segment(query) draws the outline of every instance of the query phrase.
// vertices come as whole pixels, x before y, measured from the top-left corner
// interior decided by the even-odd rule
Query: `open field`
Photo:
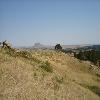
[[[67,54],[65,54],[59,51],[49,50],[26,51],[9,51],[5,49],[0,49],[0,100],[100,100],[100,69],[96,66],[90,66],[90,62],[81,61]]]

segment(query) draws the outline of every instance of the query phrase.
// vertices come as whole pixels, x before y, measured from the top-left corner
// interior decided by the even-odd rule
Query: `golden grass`
[[[69,55],[63,53],[50,50],[46,51],[32,51],[30,56],[24,56],[24,53],[19,54],[18,56],[10,55],[8,54],[10,53],[3,51],[5,50],[0,50],[0,100],[100,100],[100,96],[98,95],[100,87],[99,81],[100,79],[99,75],[100,73],[100,69],[95,68],[90,70],[90,66],[89,63],[85,62],[81,62],[73,57],[72,57]],[[46,67],[48,66],[52,66],[52,73],[48,71],[47,71]],[[46,61],[50,64],[43,64],[43,62],[47,62]],[[42,63],[44,67],[40,67],[40,66]],[[91,86],[95,86],[93,87],[91,89]],[[84,85],[85,83],[85,87]]]

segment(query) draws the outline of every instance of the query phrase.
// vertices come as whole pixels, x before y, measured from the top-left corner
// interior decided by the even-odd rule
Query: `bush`
[[[48,61],[44,62],[43,61],[41,65],[40,66],[41,68],[48,72],[53,72],[53,68],[52,67]]]
[[[21,52],[17,52],[16,55],[17,56],[23,57],[26,58],[31,58],[32,56],[30,52],[26,51],[19,51]]]
[[[62,50],[62,48],[60,44],[57,44],[55,47],[56,50]]]
[[[55,80],[59,83],[63,83],[63,77],[57,76],[59,77],[55,76]]]

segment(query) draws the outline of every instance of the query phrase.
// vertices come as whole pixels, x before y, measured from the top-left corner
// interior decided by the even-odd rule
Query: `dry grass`
[[[100,96],[98,95],[100,87],[100,81],[100,77],[98,77],[100,73],[100,69],[95,68],[90,70],[90,66],[89,63],[85,62],[81,62],[74,58],[61,52],[51,51],[33,51],[28,53],[28,55],[26,51],[22,51],[25,53],[17,53],[13,54],[5,51],[0,49],[0,100],[100,100]],[[87,87],[80,85],[81,84],[85,84]],[[96,87],[91,87],[91,86],[95,86]],[[42,67],[40,67],[41,65],[42,63]],[[16,55],[18,56],[13,56]]]

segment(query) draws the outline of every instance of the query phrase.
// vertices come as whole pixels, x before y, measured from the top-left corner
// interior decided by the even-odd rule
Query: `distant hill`
[[[32,45],[33,50],[34,48],[37,49],[54,49],[55,47],[55,45],[51,46],[53,45],[44,45],[40,43],[35,43],[33,47]],[[83,44],[81,45],[61,45],[63,49],[69,49],[67,48],[73,49],[87,46],[91,46],[88,44]]]
[[[44,45],[40,43],[35,43],[34,46],[31,47],[34,49],[54,49],[54,46],[46,45]]]
[[[62,45],[63,49],[69,48],[72,49],[81,48],[87,46],[92,46],[89,44],[82,44],[80,45]]]
[[[81,47],[83,46],[81,46],[75,49],[80,50],[93,50],[100,51],[100,45],[89,45],[85,46]]]
[[[100,51],[100,45],[93,45],[92,48],[98,51]]]
[[[62,47],[62,49],[68,49],[69,50],[74,49],[83,50],[81,49],[86,50],[92,49],[99,50],[100,52],[100,45],[93,45],[87,44],[84,44],[80,45],[61,45]],[[20,47],[20,49],[24,49],[25,51],[25,49],[30,50],[28,49],[33,50],[40,50],[38,49],[43,50],[47,50],[45,49],[50,50],[54,50],[55,48],[55,46],[53,45],[45,45],[40,43],[36,43],[32,46],[28,47]]]

